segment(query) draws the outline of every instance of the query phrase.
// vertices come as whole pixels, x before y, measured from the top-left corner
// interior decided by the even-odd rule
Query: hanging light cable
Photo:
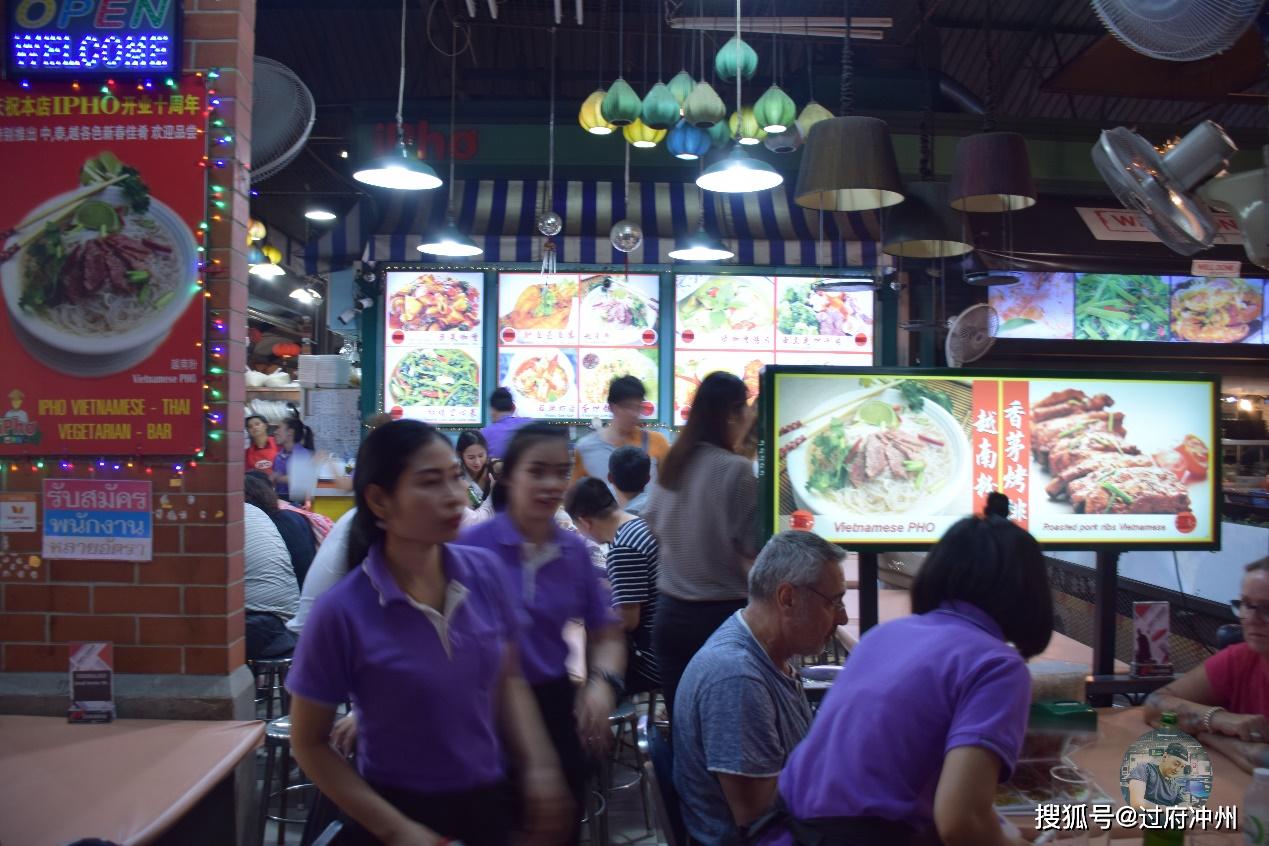
[[[446,223],[442,229],[417,248],[420,252],[445,257],[469,257],[483,254],[483,249],[457,228],[454,217],[455,167],[456,86],[457,58],[459,52],[457,46],[458,22],[452,20],[451,56],[451,82],[448,156],[449,160],[449,175],[446,218]]]
[[[783,183],[783,177],[767,162],[749,157],[738,142],[729,155],[712,165],[697,177],[697,185],[704,190],[725,193],[747,193],[771,189]],[[736,114],[742,115],[742,73],[736,72]],[[741,42],[741,0],[736,0],[736,43]]]
[[[401,7],[400,64],[396,120],[397,139],[394,152],[380,158],[353,174],[354,179],[366,185],[397,190],[431,190],[443,184],[433,169],[410,152],[405,143],[403,117],[403,105],[406,67],[405,50],[406,42],[407,0],[402,0]]]

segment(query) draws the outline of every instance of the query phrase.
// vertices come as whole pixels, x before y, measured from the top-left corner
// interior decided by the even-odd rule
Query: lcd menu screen
[[[439,424],[472,424],[481,421],[481,358],[485,334],[481,315],[484,303],[484,278],[482,273],[392,271],[386,274],[384,406],[395,417],[404,417]]]
[[[1018,285],[992,287],[988,301],[1001,317],[1000,338],[1018,338],[1205,343],[1265,343],[1265,283],[1262,279],[1051,272],[1022,274]]]
[[[655,420],[659,415],[659,277],[654,274],[574,274],[504,273],[499,276],[499,309],[498,383],[510,389],[523,416],[573,420],[611,417],[607,404],[608,386],[614,378],[631,374],[643,381],[647,394],[642,416]]]
[[[873,356],[873,294],[868,291],[822,291],[821,284],[835,281],[814,277],[789,277],[686,275],[676,277],[675,409],[674,422],[680,425],[686,421],[697,386],[708,373],[721,370],[732,373],[746,381],[751,402],[757,399],[761,368],[771,364],[871,364]]]
[[[999,490],[1011,499],[1011,518],[1053,548],[1218,548],[1219,542],[1215,480],[1209,470],[1209,455],[1220,453],[1216,423],[1217,377],[1181,375],[1090,378],[1087,374],[1027,374],[1012,372],[921,371],[776,366],[765,371],[761,396],[767,439],[764,465],[769,527],[776,531],[792,528],[814,531],[831,541],[864,548],[899,549],[928,547],[957,519],[982,511],[988,493]]]

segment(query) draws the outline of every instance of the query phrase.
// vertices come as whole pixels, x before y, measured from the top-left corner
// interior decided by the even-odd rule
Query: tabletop
[[[263,741],[263,722],[120,720],[107,724],[68,724],[65,718],[0,715],[0,843],[27,846],[55,846],[91,836],[131,846],[149,843],[172,826]]]

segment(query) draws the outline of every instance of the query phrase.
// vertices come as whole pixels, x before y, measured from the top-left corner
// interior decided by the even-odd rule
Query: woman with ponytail
[[[432,844],[455,839],[471,846],[509,843],[513,808],[519,805],[521,829],[543,842],[557,842],[573,815],[558,763],[519,668],[518,641],[521,625],[517,602],[498,575],[499,563],[487,551],[454,545],[467,499],[459,462],[447,438],[434,428],[418,421],[401,421],[376,429],[361,446],[355,479],[356,514],[351,518],[349,553],[365,558],[313,605],[287,683],[292,694],[291,745],[298,763],[317,786],[348,818],[340,843]],[[350,700],[357,718],[357,769],[330,746],[337,705]],[[518,777],[519,803],[510,792],[508,761]]]

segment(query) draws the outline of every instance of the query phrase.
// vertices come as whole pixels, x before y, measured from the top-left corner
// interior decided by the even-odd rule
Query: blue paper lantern
[[[704,130],[694,126],[681,119],[670,131],[666,141],[666,145],[671,154],[677,158],[685,160],[697,160],[711,148],[711,141],[708,133]]]

